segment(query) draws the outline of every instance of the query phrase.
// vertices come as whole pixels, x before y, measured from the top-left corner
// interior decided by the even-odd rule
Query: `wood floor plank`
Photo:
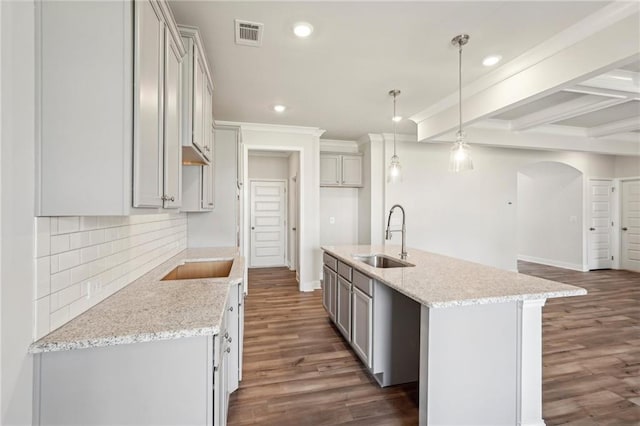
[[[249,295],[245,304],[245,336],[243,381],[230,400],[229,425],[417,425],[417,383],[381,389],[368,374],[357,357],[328,318],[322,306],[321,291],[299,293],[294,273],[285,268],[266,268],[249,270]],[[587,288],[588,296],[548,300],[543,310],[543,415],[547,425],[615,426],[640,425],[640,274],[623,271],[597,271],[584,273],[519,261],[520,272]]]

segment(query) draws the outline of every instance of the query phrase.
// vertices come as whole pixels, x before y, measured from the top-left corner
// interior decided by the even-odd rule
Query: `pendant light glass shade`
[[[459,129],[456,135],[456,141],[450,152],[449,166],[449,170],[455,172],[469,171],[474,169],[469,146],[465,141],[465,134],[462,128],[462,46],[466,45],[469,40],[469,36],[464,33],[453,38],[451,43],[459,48]]]
[[[387,179],[388,183],[396,183],[402,181],[402,168],[400,164],[399,157],[396,155],[392,155],[390,163],[388,168]]]
[[[401,91],[396,89],[389,91],[389,95],[393,96],[393,115],[392,117],[394,134],[393,132],[393,155],[390,161],[387,172],[387,182],[392,183],[402,182],[402,169],[400,164],[400,160],[396,153],[396,126],[397,122],[401,121],[402,117],[398,116],[396,112],[396,98],[400,95]]]
[[[450,152],[449,169],[450,171],[455,172],[468,171],[473,170],[473,164],[470,152],[470,147],[465,142],[463,133],[458,132],[456,141]]]

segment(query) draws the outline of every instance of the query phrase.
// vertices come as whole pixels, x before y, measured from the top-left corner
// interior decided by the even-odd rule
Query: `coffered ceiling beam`
[[[631,132],[636,130],[640,130],[640,117],[630,117],[632,118],[625,119],[595,127],[590,128],[588,131],[588,135],[593,138],[600,138],[616,134]]]
[[[640,93],[616,90],[601,88],[581,84],[565,89],[562,91],[577,93],[594,95],[612,98],[634,100],[640,100]]]
[[[612,99],[599,96],[588,95],[566,102],[529,114],[511,122],[510,129],[516,131],[521,131],[542,125],[557,122],[603,109],[622,103],[629,102],[626,98],[621,99],[617,98]]]
[[[640,50],[637,40],[639,15],[638,11],[611,25],[584,38],[572,45],[553,54],[524,70],[503,80],[496,84],[470,96],[463,100],[463,123],[469,124],[527,103],[564,89],[615,68],[640,60]],[[457,126],[458,120],[457,104],[421,120],[414,120],[417,124],[417,136],[419,141],[431,140],[452,130]]]

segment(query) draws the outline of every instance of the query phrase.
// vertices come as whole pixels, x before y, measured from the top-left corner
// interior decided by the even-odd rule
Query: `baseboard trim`
[[[525,255],[518,255],[517,258],[519,260],[551,266],[566,269],[583,272],[587,271],[583,265],[543,258]]]

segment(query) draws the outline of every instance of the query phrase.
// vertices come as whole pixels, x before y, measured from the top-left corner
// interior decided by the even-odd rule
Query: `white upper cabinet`
[[[164,33],[164,23],[158,6],[150,1],[139,1],[135,3],[135,49],[136,55],[134,59],[134,181],[134,207],[163,207],[163,202],[163,103]]]
[[[183,131],[183,160],[185,164],[208,164],[212,153],[209,141],[209,129],[213,122],[212,107],[213,86],[202,42],[197,28],[183,26],[179,26],[180,33],[187,52],[183,62],[183,98],[182,103],[183,121],[182,125]]]
[[[182,155],[181,100],[182,57],[176,41],[166,32],[165,65],[164,120],[164,208],[176,208],[181,206],[182,198]]]
[[[180,198],[180,158],[174,147],[176,141],[181,147],[180,118],[179,102],[180,74],[176,75],[176,64],[184,54],[184,48],[172,15],[166,1],[141,1],[93,2],[36,2],[36,19],[37,153],[37,187],[36,214],[41,216],[128,215],[139,213],[158,213],[163,208],[178,207]]]
[[[362,156],[357,153],[328,153],[320,152],[320,186],[331,187],[362,187]]]

